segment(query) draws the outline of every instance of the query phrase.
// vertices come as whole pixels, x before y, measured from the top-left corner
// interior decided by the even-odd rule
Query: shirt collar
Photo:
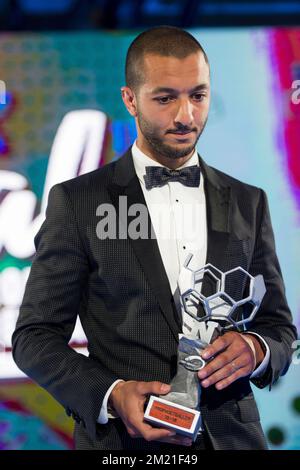
[[[146,173],[146,166],[158,166],[163,167],[163,165],[147,156],[147,155],[138,148],[135,141],[132,146],[132,153],[133,161],[136,173],[140,181],[144,184],[144,179],[143,177]],[[199,161],[196,149],[190,158],[190,159],[177,169],[181,169],[190,166],[195,165],[199,166]]]

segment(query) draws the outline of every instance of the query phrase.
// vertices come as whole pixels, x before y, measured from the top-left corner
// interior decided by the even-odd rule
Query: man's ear
[[[128,111],[133,117],[137,117],[137,112],[136,97],[134,92],[127,86],[123,86],[121,89],[121,93],[123,101]]]

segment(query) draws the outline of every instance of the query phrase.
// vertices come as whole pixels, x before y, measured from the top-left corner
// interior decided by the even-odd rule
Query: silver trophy
[[[211,264],[207,264],[202,268],[194,270],[190,267],[193,254],[189,254],[184,264],[182,274],[189,274],[189,283],[190,287],[186,289],[179,284],[181,302],[183,314],[183,332],[179,337],[177,372],[171,382],[171,391],[166,395],[150,398],[145,414],[145,419],[153,424],[177,430],[178,433],[195,438],[201,430],[200,401],[201,395],[201,388],[197,372],[205,366],[206,362],[201,356],[202,351],[219,336],[230,330],[241,331],[246,331],[247,324],[253,320],[260,306],[266,290],[262,274],[254,277],[241,267],[237,267],[226,272],[223,272]]]

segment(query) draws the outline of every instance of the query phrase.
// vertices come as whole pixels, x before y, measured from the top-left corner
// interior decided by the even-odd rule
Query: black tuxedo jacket
[[[99,240],[95,230],[100,217],[96,215],[98,205],[105,203],[113,204],[118,212],[119,196],[127,196],[127,204],[145,203],[142,190],[134,169],[131,150],[120,159],[92,172],[54,186],[50,191],[46,218],[35,238],[36,251],[12,341],[14,360],[24,372],[52,394],[75,420],[75,440],[77,448],[120,449],[125,448],[150,450],[157,449],[161,443],[148,443],[142,439],[131,439],[120,419],[111,419],[104,426],[96,423],[105,393],[115,379],[170,382],[176,371],[178,336],[181,326],[156,239],[111,239]],[[276,254],[266,195],[261,189],[245,184],[207,165],[199,158],[207,202],[207,261],[225,271],[240,265],[254,275],[263,273],[267,291],[260,309],[249,329],[264,337],[270,348],[271,356],[270,364],[262,377],[252,381],[259,387],[270,385],[286,372],[291,359],[291,344],[296,337],[284,291],[284,286]],[[202,413],[206,432],[214,449],[260,449],[266,446],[259,419],[259,415],[248,378],[243,378],[220,392],[213,387],[202,391]],[[89,358],[77,353],[68,346],[78,314],[88,340]],[[234,295],[241,295],[241,284],[236,283]]]

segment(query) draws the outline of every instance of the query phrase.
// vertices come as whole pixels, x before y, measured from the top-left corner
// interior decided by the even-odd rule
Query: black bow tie
[[[198,187],[200,182],[200,166],[194,165],[183,168],[179,170],[172,170],[165,167],[157,166],[146,166],[146,174],[144,178],[146,189],[149,190],[155,187],[160,187],[164,186],[167,182],[179,182],[185,186],[194,187]]]

